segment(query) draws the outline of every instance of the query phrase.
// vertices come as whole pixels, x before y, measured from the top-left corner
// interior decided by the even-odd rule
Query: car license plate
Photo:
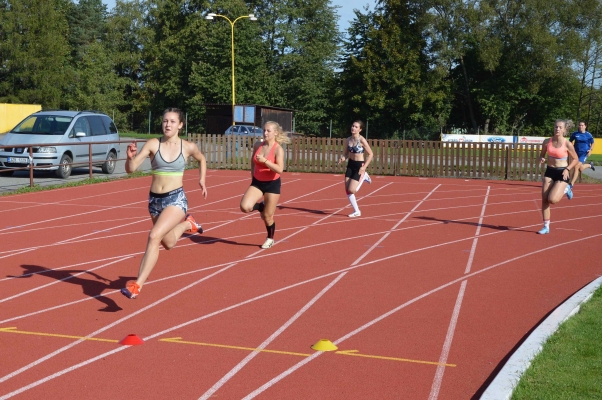
[[[21,157],[8,157],[7,162],[18,163],[29,163],[29,158]]]

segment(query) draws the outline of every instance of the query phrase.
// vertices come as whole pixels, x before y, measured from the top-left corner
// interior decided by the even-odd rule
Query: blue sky
[[[354,17],[353,9],[358,9],[363,11],[363,7],[367,4],[369,4],[371,10],[374,6],[375,0],[332,0],[332,4],[336,6],[342,7],[338,9],[338,13],[340,17],[339,22],[339,27],[341,31],[345,30],[349,25],[349,21],[353,19]],[[103,0],[103,3],[107,4],[109,10],[115,6],[115,0]]]

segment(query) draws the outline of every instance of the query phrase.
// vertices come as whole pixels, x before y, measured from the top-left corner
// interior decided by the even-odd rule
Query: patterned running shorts
[[[159,215],[166,207],[171,206],[176,206],[182,209],[185,215],[187,211],[188,205],[186,196],[182,188],[178,188],[169,192],[159,194],[151,192],[149,193],[148,202],[148,209],[151,216],[155,217]]]

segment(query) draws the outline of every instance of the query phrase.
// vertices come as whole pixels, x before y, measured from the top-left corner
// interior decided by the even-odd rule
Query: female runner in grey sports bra
[[[206,159],[195,144],[178,138],[178,134],[183,126],[183,112],[176,108],[169,108],[164,111],[162,125],[163,137],[158,139],[154,138],[147,141],[138,153],[135,141],[128,146],[125,168],[128,173],[134,172],[147,157],[151,156],[152,176],[148,207],[153,226],[149,234],[145,253],[142,259],[137,280],[121,290],[122,294],[131,299],[136,298],[158,259],[160,243],[166,250],[173,248],[183,233],[202,233],[202,229],[190,214],[186,215],[188,204],[183,188],[183,176],[186,165],[186,160],[191,156],[199,162],[199,182],[204,198],[208,196],[205,182],[206,172]]]

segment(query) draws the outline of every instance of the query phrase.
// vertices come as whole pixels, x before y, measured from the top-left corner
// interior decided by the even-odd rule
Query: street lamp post
[[[240,16],[233,21],[226,16],[213,13],[209,13],[204,19],[212,20],[216,17],[221,17],[228,21],[231,26],[231,51],[232,85],[232,125],[235,125],[234,117],[235,105],[235,65],[234,60],[235,56],[234,47],[234,24],[241,19],[248,18],[252,21],[256,21],[257,19],[254,14],[250,14],[242,16]]]

